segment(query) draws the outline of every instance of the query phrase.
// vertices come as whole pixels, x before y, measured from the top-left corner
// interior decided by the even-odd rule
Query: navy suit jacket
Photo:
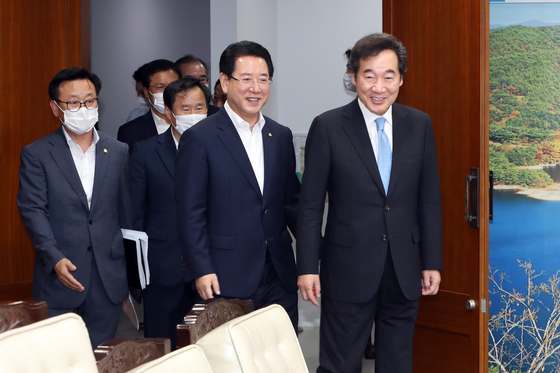
[[[320,280],[323,294],[333,299],[348,302],[364,302],[372,298],[378,288],[383,272],[388,248],[390,248],[398,281],[404,295],[411,301],[421,296],[421,270],[440,270],[442,266],[441,210],[438,168],[435,142],[430,116],[419,111],[399,104],[393,104],[393,155],[389,189],[386,196],[384,190],[366,125],[357,98],[347,105],[327,112],[315,118],[308,134],[305,151],[305,167],[298,216],[298,274],[317,274],[319,257],[321,261]],[[326,193],[328,196],[328,217],[324,241],[321,248],[321,228]]]
[[[129,147],[129,153],[132,153],[135,143],[158,135],[151,108],[147,113],[135,119],[120,126],[117,135],[117,139],[122,142],[127,143]]]
[[[267,248],[281,282],[286,291],[297,291],[294,256],[288,226],[295,236],[295,220],[300,184],[295,172],[295,159],[291,131],[267,117],[262,131],[264,154],[264,194],[261,193],[250,162],[242,142],[226,110],[222,107],[218,113],[202,121],[183,133],[176,161],[176,198],[178,209],[180,239],[187,270],[187,279],[195,279],[211,273],[217,274],[221,292],[224,296],[245,298],[251,296],[257,289],[262,276]]]
[[[133,223],[133,228],[147,233],[149,238],[148,255],[151,277],[151,283],[167,286],[176,285],[184,280],[184,274],[178,232],[175,198],[175,159],[177,151],[171,128],[159,135],[137,143],[132,153],[130,163],[130,189]]]
[[[79,292],[66,288],[58,279],[54,269],[55,263],[66,257],[78,268],[72,274],[87,290],[89,286],[92,260],[96,261],[103,284],[111,300],[115,303],[122,303],[128,295],[128,289],[123,241],[120,228],[130,228],[126,213],[128,202],[128,188],[126,176],[128,172],[128,146],[100,132],[96,150],[95,176],[90,208],[62,128],[58,128],[55,132],[40,139],[22,149],[17,202],[25,225],[36,250],[33,284],[33,299],[45,300],[51,308],[75,308],[83,302],[87,291]]]

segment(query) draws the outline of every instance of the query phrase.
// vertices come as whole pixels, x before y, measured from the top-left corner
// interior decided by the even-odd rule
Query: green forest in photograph
[[[490,30],[490,168],[494,173],[496,184],[544,188],[554,183],[551,177],[538,166],[555,165],[560,163],[560,26],[532,27],[515,25]]]

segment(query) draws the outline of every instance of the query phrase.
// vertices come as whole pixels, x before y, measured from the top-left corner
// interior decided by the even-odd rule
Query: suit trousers
[[[173,286],[165,286],[154,284],[150,284],[144,292],[144,336],[147,338],[169,338],[171,342],[171,348],[175,351],[177,342],[176,337],[176,325],[181,322],[186,314],[192,309],[193,303],[193,295],[192,282],[185,283],[183,281],[178,284]]]
[[[316,372],[325,373],[361,373],[364,348],[369,338],[375,320],[375,344],[376,350],[375,373],[411,373],[414,331],[418,310],[419,300],[409,300],[403,295],[395,271],[389,247],[387,257],[381,282],[377,291],[372,299],[364,303],[351,303],[339,301],[323,296],[321,300],[320,347],[320,365]],[[419,287],[421,280],[419,276]]]
[[[83,291],[87,292],[83,303],[75,309],[54,309],[49,307],[49,317],[60,315],[65,313],[74,312],[81,316],[86,325],[93,349],[102,343],[114,339],[116,334],[118,324],[122,309],[122,303],[116,304],[112,302],[107,293],[101,279],[95,258],[93,258],[91,271],[90,286]]]

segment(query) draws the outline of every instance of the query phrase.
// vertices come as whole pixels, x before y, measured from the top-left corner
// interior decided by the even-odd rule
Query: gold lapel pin
[[[272,137],[272,133],[269,133],[269,137]]]
[[[108,153],[107,149],[105,147],[104,149],[104,153]]]

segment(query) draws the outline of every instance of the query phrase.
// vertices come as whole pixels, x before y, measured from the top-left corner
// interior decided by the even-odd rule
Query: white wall
[[[237,7],[236,0],[210,0],[210,9],[211,13],[210,17],[211,29],[211,75],[212,79],[211,86],[213,93],[213,88],[216,81],[219,77],[219,60],[222,53],[228,45],[237,41]]]
[[[370,33],[382,31],[382,0],[348,0],[344,1],[330,0],[277,0],[277,58],[274,63],[278,66],[277,83],[278,121],[291,128],[294,134],[306,134],[314,117],[325,111],[341,106],[352,100],[355,96],[347,93],[343,86],[343,75],[346,70],[345,50],[352,47],[357,40]]]
[[[212,0],[211,19],[226,19],[227,27],[236,27],[235,31],[221,29],[220,36],[214,35],[214,25],[212,29],[212,41],[228,39],[228,43],[222,43],[219,48],[212,47],[212,58],[213,67],[217,71],[220,54],[229,43],[242,40],[252,40],[265,46],[271,54],[275,67],[274,80],[269,101],[263,110],[265,114],[291,128],[294,134],[306,134],[313,118],[322,112],[345,104],[355,97],[344,90],[342,80],[346,67],[345,49],[352,47],[359,38],[370,33],[382,31],[382,0],[349,0],[345,1],[327,0]],[[237,39],[232,40],[236,33]]]
[[[162,58],[174,61],[186,54],[193,54],[206,61],[210,61],[210,0],[91,0],[91,55],[92,71],[102,79],[103,86],[100,96],[100,129],[108,134],[116,137],[118,127],[124,123],[128,115],[137,105],[137,101],[132,74],[138,67],[150,61]]]

